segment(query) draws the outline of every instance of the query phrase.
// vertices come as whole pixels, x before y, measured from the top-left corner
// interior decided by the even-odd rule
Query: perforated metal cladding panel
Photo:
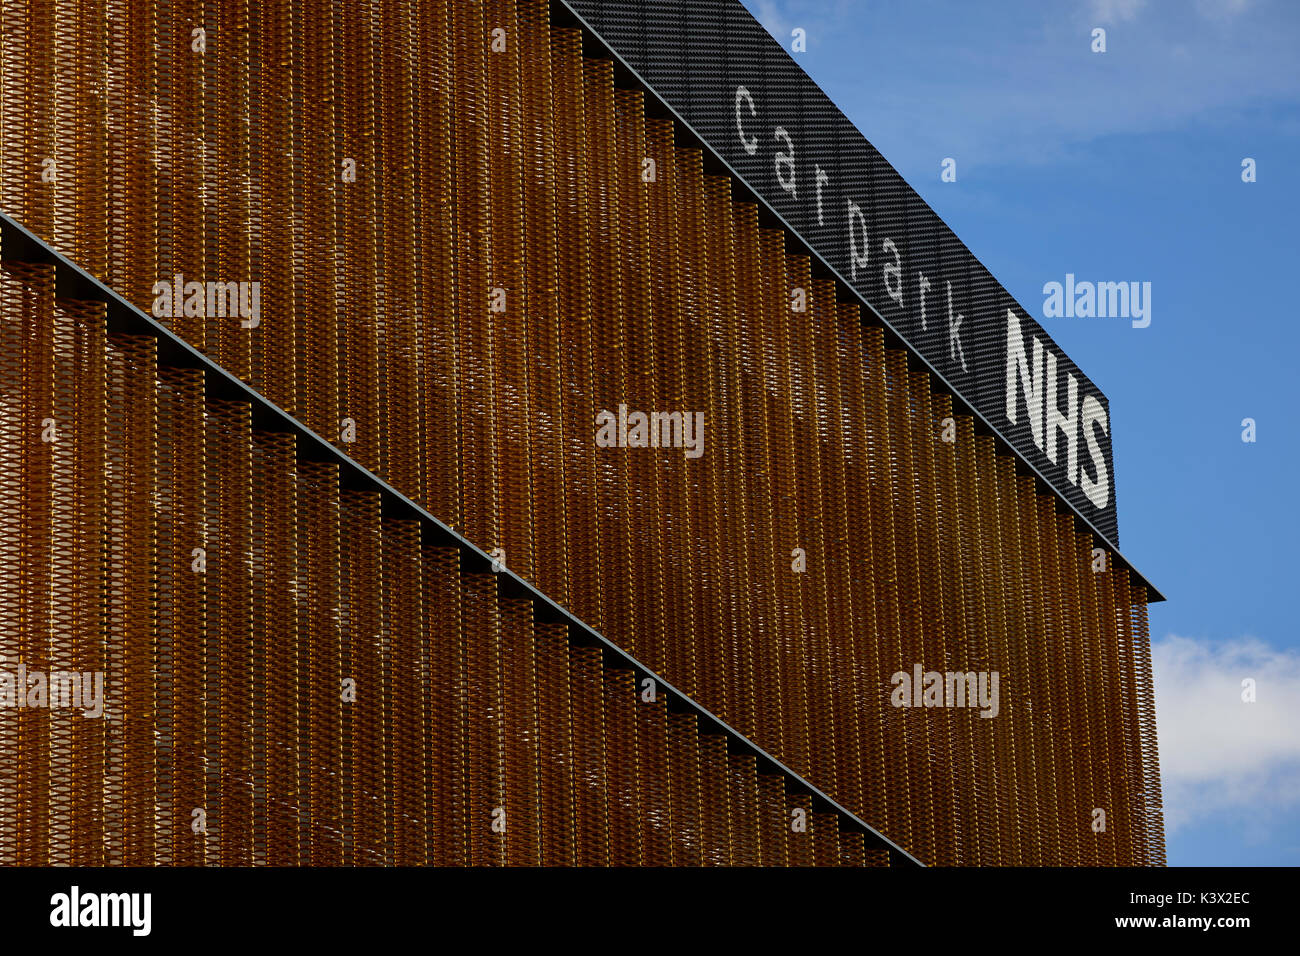
[[[733,170],[815,250],[974,408],[1114,546],[1119,544],[1110,435],[1097,426],[1095,436],[1110,481],[1104,506],[1098,507],[1081,489],[1077,471],[1071,474],[1063,457],[1050,458],[1027,428],[1023,411],[1013,424],[1006,408],[1007,307],[1020,316],[1025,335],[1034,334],[1058,361],[1062,395],[1067,372],[1076,376],[1081,394],[1092,395],[1109,413],[1105,396],[1076,368],[1023,308],[1012,301],[995,305],[993,289],[974,288],[959,294],[982,266],[893,168],[823,94],[775,39],[736,0],[564,0]],[[953,282],[953,315],[961,314],[960,351],[949,341],[947,303],[926,296],[931,328],[940,316],[930,303],[942,304],[941,335],[918,333],[922,276],[944,293],[947,281]],[[901,251],[903,302],[891,294],[884,267],[895,258],[883,245],[887,238]],[[936,260],[926,242],[937,232],[953,239]],[[851,239],[849,202],[860,208],[863,218]],[[819,190],[818,167],[827,175]]]
[[[160,69],[158,103],[141,101],[120,71],[59,72],[26,39],[42,36],[37,8],[7,4],[0,98],[4,206],[150,310],[149,277],[261,281],[261,325],[184,314],[165,321],[364,465],[529,579],[548,595],[927,863],[1162,861],[1144,593],[1119,569],[1092,574],[1089,538],[1076,535],[965,416],[940,440],[952,404],[822,279],[705,165],[668,120],[645,117],[641,94],[615,89],[609,63],[583,58],[579,31],[550,27],[546,3],[392,3],[351,11],[377,30],[358,30],[322,7],[302,21],[288,4],[248,5],[249,51],[214,43],[201,58],[187,51],[197,5],[113,37]],[[148,711],[191,745],[171,758],[175,798],[216,812],[270,862],[364,862],[379,830],[411,862],[613,862],[637,848],[646,861],[720,860],[723,825],[691,802],[699,792],[731,814],[749,798],[672,775],[720,765],[653,704],[636,713],[636,784],[617,754],[629,726],[594,664],[541,623],[514,616],[482,582],[463,582],[449,563],[339,491],[327,467],[290,461],[258,438],[244,451],[237,411],[208,414],[198,383],[164,368],[157,403],[155,481],[178,502],[156,516],[160,621],[203,621],[160,645],[158,667],[196,700],[227,671],[313,687],[417,664],[435,692],[415,700],[394,695],[379,713],[319,697],[186,709],[164,694]],[[827,175],[860,190],[870,233],[900,222],[903,257],[947,264],[962,248],[927,210],[913,208],[883,161],[843,160],[857,132],[818,113],[821,93],[802,89],[790,133],[841,144]],[[890,675],[919,663],[931,670],[1000,670],[1003,715],[890,707]],[[705,451],[595,446],[595,414],[623,404],[631,410],[705,413]],[[731,4],[715,20],[655,2],[634,10],[629,35],[705,32],[726,73],[729,45],[772,41],[732,26],[748,16]],[[989,279],[943,267],[928,290],[924,350],[948,356],[947,281],[956,303],[989,301]],[[796,860],[785,803],[760,777],[755,804],[766,817],[755,850],[731,820],[731,855]],[[230,527],[279,557],[245,569],[221,557],[210,574],[188,573],[192,540]],[[510,805],[539,806],[540,836],[500,845],[476,828],[505,787]],[[222,157],[251,178],[222,205],[195,203],[221,176],[201,148],[224,122],[247,122],[247,143],[225,132]],[[310,828],[262,826],[259,791],[218,793],[219,767],[266,769],[266,814],[310,812]],[[166,830],[174,862],[229,862],[244,850],[190,839],[190,819],[173,815]],[[473,621],[496,645],[451,644],[442,655],[373,641],[419,621],[423,648]],[[123,11],[89,6],[58,24],[57,44],[97,44]],[[288,750],[209,734],[236,717],[299,736]],[[121,179],[108,175],[102,144],[114,136],[160,161]],[[343,553],[365,545],[403,576],[402,598],[364,593],[376,557]],[[110,269],[104,237],[126,220],[143,241],[118,247]],[[500,730],[499,718],[550,736],[538,750]],[[770,122],[753,169],[776,183]],[[39,173],[50,141],[66,174],[51,185]],[[1089,807],[1111,807],[1107,835],[1087,833]],[[302,634],[299,643],[257,651],[270,629]],[[92,470],[80,478],[90,510],[105,500]],[[862,276],[886,294],[880,247]],[[1079,772],[1064,746],[1104,749]],[[118,113],[97,108],[97,82],[111,86]],[[11,338],[4,361],[19,370],[25,339]],[[354,101],[345,89],[372,76],[379,85]],[[291,82],[265,66],[287,50]],[[456,732],[408,736],[421,720]],[[259,92],[245,97],[221,77],[231,73]],[[340,157],[357,159],[357,181],[343,180]],[[10,543],[5,573],[29,558]],[[504,663],[533,655],[533,677]],[[701,55],[676,80],[705,71]],[[122,431],[121,455],[141,454]],[[139,541],[120,560],[144,560]],[[968,363],[984,354],[965,338]]]
[[[205,400],[202,372],[157,367],[154,337],[107,335],[102,304],[54,299],[52,268],[5,262],[0,273],[0,431],[8,440],[0,460],[5,551],[0,566],[0,644],[6,672],[101,674],[104,692],[102,717],[67,703],[0,707],[0,862],[23,865],[340,865],[736,864],[752,862],[765,817],[751,790],[763,780],[773,796],[805,809],[810,805],[729,751],[726,737],[700,733],[693,718],[640,699],[632,671],[609,666],[598,648],[574,648],[554,623],[534,624],[532,601],[498,595],[498,576],[460,570],[456,550],[423,543],[419,524],[382,515],[379,494],[340,488],[337,467],[298,459],[293,436],[253,429],[248,404]],[[883,854],[838,856],[835,818],[830,816],[816,862],[882,865]],[[729,797],[745,767],[745,799]]]

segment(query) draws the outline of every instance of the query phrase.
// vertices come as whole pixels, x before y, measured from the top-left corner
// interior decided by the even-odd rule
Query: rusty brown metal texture
[[[746,203],[603,60],[584,58],[581,32],[552,26],[544,0],[363,0],[343,7],[276,0],[16,0],[4,3],[0,67],[0,208],[144,311],[157,315],[155,282],[259,283],[260,317],[176,313],[161,322],[925,863],[945,865],[1161,865],[1164,849],[1145,589],[1093,553],[1091,538],[908,359]],[[53,708],[0,708],[0,863],[175,865],[329,864],[884,864],[885,855],[819,812],[792,830],[801,797],[640,687],[486,574],[462,572],[455,551],[423,542],[418,524],[386,517],[379,496],[340,488],[337,467],[299,459],[292,436],[256,429],[246,404],[208,399],[202,373],[159,366],[149,337],[109,336],[101,303],[57,299],[50,267],[4,262],[0,296],[0,666],[103,673],[104,718]],[[891,706],[891,674],[927,671],[998,671],[1001,712]],[[675,447],[600,446],[597,415],[627,411],[703,414],[702,454]],[[1106,810],[1106,832],[1089,827],[1094,807]]]

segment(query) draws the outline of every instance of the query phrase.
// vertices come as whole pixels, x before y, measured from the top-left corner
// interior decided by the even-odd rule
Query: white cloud
[[[833,0],[744,0],[778,40],[787,46],[792,25],[808,28],[809,54],[795,57],[859,128],[905,175],[933,177],[938,157],[955,156],[966,177],[985,167],[1042,166],[1091,161],[1091,143],[1108,137],[1153,135],[1195,129],[1239,127],[1250,112],[1300,100],[1300,76],[1294,68],[1300,25],[1297,6],[1223,0],[1202,0],[1200,9],[1182,0],[1136,3],[1131,0],[1098,0],[1074,6],[1023,2],[988,6],[882,4],[879,8]],[[1107,54],[1091,53],[1091,30],[1107,19]]]
[[[758,0],[755,17],[771,35],[784,45],[790,36],[790,27],[782,9],[776,0]]]
[[[1264,841],[1272,821],[1300,810],[1300,652],[1274,647],[1253,637],[1220,643],[1171,635],[1152,644],[1160,763],[1166,826],[1168,832],[1212,818],[1244,827],[1248,841]],[[1242,702],[1242,679],[1255,680],[1256,703]]]
[[[1197,0],[1196,5],[1198,13],[1209,19],[1218,20],[1226,20],[1245,12],[1251,4],[1251,0]]]
[[[1145,5],[1146,0],[1091,0],[1091,10],[1093,18],[1101,23],[1110,23],[1133,20]]]

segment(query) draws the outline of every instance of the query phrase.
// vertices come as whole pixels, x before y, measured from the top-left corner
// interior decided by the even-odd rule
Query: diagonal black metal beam
[[[343,487],[380,493],[385,515],[419,520],[425,540],[456,546],[462,555],[461,570],[470,573],[491,571],[493,560],[473,543],[232,374],[45,242],[4,211],[0,211],[0,257],[7,261],[53,264],[55,271],[57,297],[105,302],[110,332],[151,335],[157,340],[158,360],[161,365],[204,370],[206,395],[216,399],[247,402],[251,407],[254,428],[295,434],[299,458],[337,464]],[[665,691],[669,710],[694,714],[701,722],[701,731],[724,735],[730,752],[755,758],[760,772],[785,778],[789,792],[808,794],[811,811],[837,815],[841,829],[863,833],[869,845],[887,850],[891,866],[924,866],[920,861],[753,742],[506,567],[497,573],[503,594],[531,599],[537,619],[565,623],[571,644],[600,647],[606,663],[635,671],[637,686],[647,676]]]

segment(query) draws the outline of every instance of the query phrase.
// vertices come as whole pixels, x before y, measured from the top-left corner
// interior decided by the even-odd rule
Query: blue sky
[[[1294,614],[1300,433],[1293,410],[1300,320],[1293,300],[1300,259],[1295,220],[1300,217],[1300,5],[1288,0],[1022,0],[980,6],[959,0],[742,0],[789,50],[792,28],[807,31],[807,51],[793,57],[1110,398],[1122,550],[1169,598],[1150,613],[1170,865],[1300,865],[1300,633]],[[1095,281],[1151,282],[1152,325],[1136,330],[1124,319],[1043,318],[1043,284],[1070,274]],[[940,162],[947,156],[957,161],[957,182],[940,182]],[[1241,702],[1241,679],[1256,680],[1257,702]],[[1241,182],[1244,157],[1256,160],[1257,182]],[[1106,29],[1106,53],[1090,51],[1095,27]],[[1256,420],[1256,442],[1242,442],[1244,418]]]

